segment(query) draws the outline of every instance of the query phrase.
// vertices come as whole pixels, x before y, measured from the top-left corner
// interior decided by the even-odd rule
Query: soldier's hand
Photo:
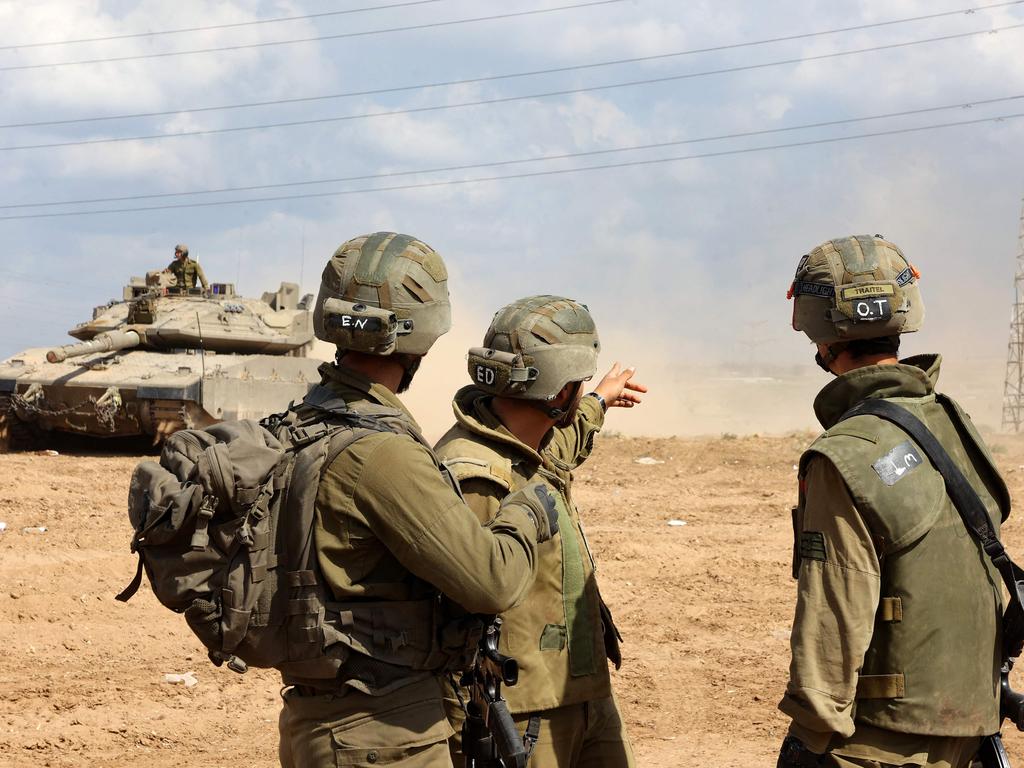
[[[555,500],[547,486],[543,482],[536,481],[526,485],[505,497],[500,506],[502,510],[509,506],[518,506],[524,509],[536,525],[537,529],[537,542],[542,543],[552,538],[554,534],[558,532],[558,516]]]
[[[623,369],[617,361],[596,387],[594,391],[603,398],[607,407],[631,408],[643,402],[640,395],[649,391],[646,386],[633,380],[636,370],[633,366]]]
[[[783,742],[776,768],[818,768],[826,765],[826,756],[811,752],[796,736],[787,736]]]

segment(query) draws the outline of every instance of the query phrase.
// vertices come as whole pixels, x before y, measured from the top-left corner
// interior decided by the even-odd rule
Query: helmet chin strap
[[[816,364],[824,371],[834,376],[836,375],[830,366],[838,357],[841,354],[842,350],[837,351],[831,344],[827,348],[827,355],[823,357],[820,352],[816,352],[815,357]]]
[[[550,418],[555,421],[557,427],[564,427],[569,425],[574,417],[576,410],[575,405],[579,392],[583,385],[583,381],[576,381],[566,407],[562,407],[550,406],[547,402],[541,401],[527,401],[534,405],[545,413]]]
[[[411,385],[412,381],[422,362],[422,356],[417,356],[407,355],[408,362],[403,362],[404,371],[397,393],[401,394],[407,391]]]

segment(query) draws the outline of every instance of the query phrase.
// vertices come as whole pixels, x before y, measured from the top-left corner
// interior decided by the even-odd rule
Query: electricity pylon
[[[1022,209],[1020,224],[1015,282],[1015,299],[1012,310],[1007,359],[1002,417],[1002,427],[1004,431],[1020,432],[1024,417],[1024,209]]]

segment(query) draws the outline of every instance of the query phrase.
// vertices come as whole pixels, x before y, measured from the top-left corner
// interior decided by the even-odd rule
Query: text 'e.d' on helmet
[[[814,343],[831,344],[847,340],[877,338],[918,331],[924,323],[924,307],[918,284],[920,274],[897,246],[879,236],[862,235],[827,241],[801,258],[788,296],[794,300],[793,329],[804,332]]]
[[[468,355],[468,370],[474,384],[485,391],[495,395],[533,400],[549,400],[557,396],[566,384],[589,379],[595,374],[600,346],[596,326],[586,306],[573,300],[557,296],[543,295],[521,299],[496,312],[484,339],[483,346],[471,349]]]
[[[387,232],[378,232],[348,240],[337,249],[324,269],[320,289],[314,309],[314,330],[317,338],[335,345],[341,350],[380,355],[400,354],[425,355],[436,340],[451,329],[451,309],[447,285],[448,274],[442,257],[428,245],[409,235]]]

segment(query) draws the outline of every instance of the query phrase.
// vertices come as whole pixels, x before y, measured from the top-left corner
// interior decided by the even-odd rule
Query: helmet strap
[[[564,406],[553,406],[545,401],[526,401],[543,411],[548,417],[556,422],[555,426],[560,428],[570,425],[576,414],[578,397],[580,391],[583,385],[583,381],[576,381],[567,402]]]
[[[403,365],[404,371],[397,393],[400,394],[406,392],[409,388],[422,362],[422,356],[410,355],[403,355],[395,359]]]
[[[823,357],[820,352],[816,352],[815,357],[816,364],[824,371],[832,375],[837,375],[831,370],[830,365],[836,360],[843,350],[839,349],[832,345],[827,345],[827,355]]]

